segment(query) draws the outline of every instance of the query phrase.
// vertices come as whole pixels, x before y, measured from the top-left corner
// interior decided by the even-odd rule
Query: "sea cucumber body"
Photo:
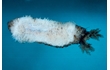
[[[15,19],[9,23],[11,25],[9,29],[11,30],[12,35],[14,39],[20,42],[39,42],[47,44],[54,46],[57,46],[62,47],[71,43],[78,43],[82,32],[81,30],[78,30],[78,29],[75,24],[75,23],[70,22],[64,23],[59,22],[51,20],[45,19],[38,19],[40,18],[33,19],[32,17],[26,16],[27,17],[23,17]],[[79,31],[79,34],[78,32]]]

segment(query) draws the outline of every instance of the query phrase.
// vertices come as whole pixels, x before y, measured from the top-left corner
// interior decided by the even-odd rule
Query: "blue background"
[[[106,4],[107,6],[107,1],[105,0],[2,0],[2,38],[2,60],[3,60],[2,64],[3,70],[107,70],[107,9]],[[91,52],[91,55],[87,55],[86,53],[82,53],[80,48],[78,46],[80,45],[74,45],[74,44],[68,47],[64,48],[56,48],[48,46],[43,44],[35,43],[26,43],[22,44],[14,40],[11,35],[10,31],[9,31],[7,26],[7,22],[15,18],[21,17],[27,15],[29,15],[35,18],[46,18],[62,22],[69,22],[67,21],[75,22],[76,24],[85,28],[87,28],[87,30],[96,29],[94,28],[98,28],[102,31],[100,32],[104,37],[105,38],[100,38],[100,41],[97,41],[92,39],[87,42],[91,43],[95,50],[94,52]]]

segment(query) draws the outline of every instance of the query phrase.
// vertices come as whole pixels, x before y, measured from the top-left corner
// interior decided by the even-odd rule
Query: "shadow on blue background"
[[[3,3],[2,8],[3,15],[2,16],[2,37],[3,35],[2,44],[2,57],[3,61],[2,64],[3,70],[107,70],[107,26],[107,9],[106,4],[107,6],[107,1],[105,0],[2,0]],[[102,31],[100,32],[104,37],[105,38],[100,38],[100,41],[92,40],[92,39],[87,42],[90,42],[95,49],[95,51],[91,53],[91,56],[90,56],[85,53],[84,54],[82,53],[80,48],[78,46],[80,45],[72,45],[68,47],[62,49],[60,48],[54,48],[43,44],[33,43],[28,43],[22,44],[14,40],[11,35],[10,31],[9,31],[7,26],[7,22],[15,18],[21,17],[27,15],[29,15],[35,18],[46,18],[62,22],[66,22],[68,21],[75,22],[76,24],[81,26],[87,28],[87,30],[98,28]]]

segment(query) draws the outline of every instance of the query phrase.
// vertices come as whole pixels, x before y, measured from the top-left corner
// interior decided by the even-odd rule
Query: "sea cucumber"
[[[84,53],[84,51],[89,54],[90,54],[90,51],[94,51],[94,48],[90,45],[92,44],[90,44],[85,41],[91,38],[96,39],[98,40],[100,36],[101,38],[102,36],[103,35],[99,34],[100,30],[98,29],[93,29],[89,31],[88,31],[84,28],[80,26],[79,26],[72,22],[68,22],[64,23],[60,22],[47,19],[45,19],[35,18],[35,19],[29,16],[24,16],[26,17],[22,17],[14,19],[13,20],[8,22],[8,27],[12,34],[12,36],[13,38],[21,43],[27,42],[30,43],[35,42],[42,43],[53,46],[59,48],[67,47],[72,44],[80,44],[80,47]]]

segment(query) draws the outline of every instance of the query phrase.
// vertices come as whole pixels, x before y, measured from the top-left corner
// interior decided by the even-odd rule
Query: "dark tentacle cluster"
[[[79,43],[80,45],[80,47],[83,53],[84,51],[88,54],[90,54],[90,50],[91,52],[95,50],[91,45],[92,44],[87,43],[86,41],[91,38],[94,39],[99,40],[99,37],[103,37],[100,33],[99,35],[100,30],[98,29],[94,29],[88,32],[89,31],[86,31],[84,33],[85,35],[81,37],[81,39]]]
[[[100,30],[98,29],[94,29],[89,32],[89,37],[94,39],[99,40],[99,37],[103,37],[100,33],[99,35]]]

